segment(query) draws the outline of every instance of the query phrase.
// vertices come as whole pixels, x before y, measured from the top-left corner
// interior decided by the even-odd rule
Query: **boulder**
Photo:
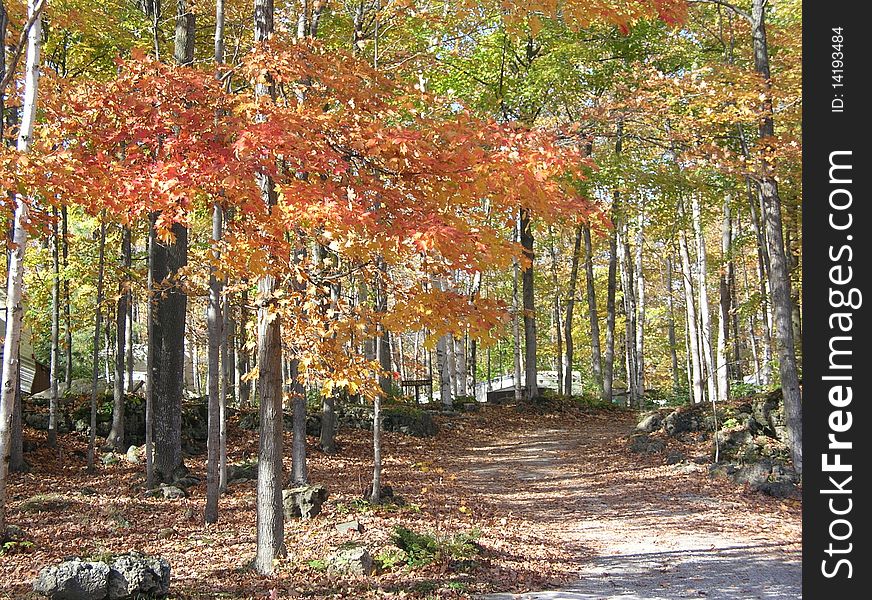
[[[346,574],[366,575],[370,575],[374,573],[374,565],[373,558],[365,547],[358,545],[348,545],[341,548],[332,554],[327,559],[327,566],[329,571]]]
[[[309,519],[317,515],[321,512],[321,506],[326,501],[329,494],[326,488],[322,485],[305,485],[296,487],[291,489],[282,490],[284,515],[286,519],[297,518]]]
[[[176,486],[162,483],[159,487],[147,491],[146,494],[153,497],[157,497],[159,496],[165,499],[171,500],[185,498],[187,494],[184,489]]]
[[[37,578],[33,585],[33,590],[37,593],[47,597],[51,600],[105,600],[108,596],[108,591],[110,568],[108,564],[101,562],[88,562],[78,559],[74,559],[56,565],[43,568],[39,573]]]
[[[344,522],[335,525],[335,529],[342,534],[347,534],[355,532],[360,534],[363,530],[363,527],[358,520],[353,520],[351,521]]]
[[[651,433],[660,429],[663,422],[663,418],[660,412],[655,411],[645,414],[636,427],[637,432]]]
[[[227,465],[227,481],[232,484],[250,480],[257,480],[258,464],[256,460],[252,461]]]
[[[674,437],[686,432],[692,432],[706,430],[708,424],[704,416],[700,414],[698,410],[694,410],[696,407],[687,408],[681,407],[670,413],[664,418],[662,424],[663,428],[669,435]]]
[[[128,463],[132,464],[137,465],[141,463],[141,458],[144,453],[144,449],[141,449],[139,446],[131,445],[128,449],[125,455],[125,459]]]
[[[166,559],[146,556],[135,552],[117,556],[108,561],[86,561],[76,558],[42,569],[33,585],[34,592],[47,597],[51,600],[129,600],[147,598],[162,598],[168,596],[170,583],[170,566]]]
[[[630,439],[630,451],[642,454],[652,454],[661,452],[666,449],[666,444],[662,439],[652,438],[647,434],[643,433],[634,435]]]
[[[168,595],[170,584],[170,564],[163,558],[147,556],[134,552],[114,558],[110,566],[108,586],[108,600],[119,600],[131,598],[160,598]]]
[[[781,441],[787,440],[782,397],[782,391],[779,389],[768,394],[755,397],[752,403],[752,415],[755,422],[768,434],[775,437]]]

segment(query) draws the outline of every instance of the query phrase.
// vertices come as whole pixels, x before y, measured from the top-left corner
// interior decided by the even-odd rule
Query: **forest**
[[[797,598],[802,462],[802,13],[798,0],[109,0],[97,5],[77,0],[0,0],[0,175],[7,254],[0,410],[0,598],[610,598],[632,588],[639,598],[763,598]],[[548,588],[586,595],[535,596]]]

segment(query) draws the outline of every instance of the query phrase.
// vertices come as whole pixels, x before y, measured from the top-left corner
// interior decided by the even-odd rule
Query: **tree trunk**
[[[595,381],[601,396],[604,394],[603,360],[601,355],[600,332],[593,266],[593,252],[590,229],[587,224],[580,228],[584,239],[585,255],[586,294],[588,301],[588,314],[590,326],[592,357],[592,370]]]
[[[72,331],[71,308],[71,300],[68,276],[67,275],[69,248],[68,237],[68,211],[66,205],[61,206],[61,231],[62,253],[62,264],[64,272],[63,279],[64,316],[65,328],[65,359],[64,363],[65,371],[64,378],[66,389],[69,390],[71,386],[73,373],[73,350]]]
[[[50,361],[50,378],[51,394],[49,408],[49,421],[47,441],[49,446],[53,448],[57,446],[57,428],[59,361],[60,282],[59,240],[58,223],[58,210],[53,208],[52,241],[52,307]]]
[[[699,202],[696,194],[692,194],[691,204],[692,208],[692,222],[697,248],[698,287],[699,301],[699,332],[701,343],[701,352],[706,375],[706,384],[708,397],[716,401],[721,399],[721,394],[717,384],[716,366],[715,356],[712,344],[712,331],[707,286],[707,259],[705,242]]]
[[[564,329],[565,349],[563,359],[563,380],[558,382],[562,389],[562,393],[568,397],[572,395],[572,375],[574,359],[574,343],[572,326],[580,258],[580,251],[584,225],[579,225],[576,229],[573,250],[565,307],[565,313],[563,325]]]
[[[522,372],[521,363],[520,332],[520,304],[519,293],[520,265],[516,258],[513,262],[512,314],[513,349],[514,385],[514,396],[515,402],[522,402],[522,383],[521,376]],[[518,227],[515,227],[515,239],[517,240]]]
[[[97,423],[97,405],[99,370],[99,354],[102,320],[102,307],[104,296],[105,241],[106,235],[105,211],[100,218],[98,261],[96,306],[92,358],[92,383],[89,442],[87,456],[87,468],[89,472],[95,472],[95,462]]]
[[[770,274],[769,280],[773,306],[776,341],[778,346],[781,383],[784,400],[785,421],[788,433],[788,442],[796,471],[802,474],[802,410],[793,334],[791,296],[791,288],[783,238],[781,203],[776,180],[769,157],[763,156],[759,162],[758,169],[762,202],[765,209],[765,222],[770,262],[769,266]],[[752,0],[752,29],[755,65],[755,70],[764,79],[767,90],[771,86],[765,19],[766,0]],[[764,116],[759,125],[759,138],[765,141],[774,137],[774,123],[771,95],[766,94],[763,109]]]
[[[640,396],[639,401],[640,409],[645,392],[645,366],[644,355],[645,347],[644,343],[646,319],[646,282],[644,274],[643,254],[644,236],[644,207],[641,207],[637,222],[635,257],[635,273],[636,287],[635,291],[636,321],[635,341],[637,389]]]
[[[145,384],[145,448],[146,470],[146,489],[152,489],[155,485],[154,462],[154,397],[156,366],[158,358],[157,349],[160,344],[159,330],[156,326],[154,312],[155,298],[154,279],[155,267],[154,262],[156,255],[154,248],[157,242],[156,237],[155,223],[156,213],[152,213],[149,217],[149,225],[147,243],[146,324],[147,350]]]
[[[695,404],[705,401],[705,393],[702,372],[701,354],[697,326],[697,319],[691,265],[686,234],[683,225],[679,231],[679,244],[683,284],[684,284],[690,359],[692,371],[692,399]]]
[[[621,270],[621,283],[623,291],[625,318],[625,341],[627,373],[626,377],[628,389],[628,404],[633,407],[640,406],[641,400],[641,391],[638,386],[638,367],[636,337],[636,326],[637,316],[635,286],[635,276],[629,242],[629,226],[622,221],[619,230],[619,259]]]
[[[666,271],[665,284],[667,295],[667,303],[668,307],[667,320],[667,329],[673,380],[673,393],[678,393],[681,387],[680,377],[678,363],[676,334],[675,331],[675,317],[673,291],[673,274],[672,259],[671,256],[666,258]]]
[[[223,320],[221,305],[222,285],[217,276],[215,264],[210,269],[208,302],[206,319],[208,340],[207,352],[208,374],[208,413],[206,499],[204,517],[205,523],[215,523],[218,519],[218,501],[220,490],[220,465],[222,401],[220,397],[223,374],[221,367],[220,354]],[[221,260],[217,246],[222,236],[223,216],[221,206],[217,202],[213,205],[212,224],[213,259],[216,264]]]
[[[607,292],[605,350],[603,357],[603,375],[602,398],[604,402],[611,403],[613,395],[614,363],[616,307],[617,269],[618,254],[617,235],[617,217],[619,213],[621,197],[619,189],[613,192],[613,202],[611,212],[613,226],[611,230],[609,245],[610,249],[607,282]],[[619,120],[616,127],[615,155],[621,155],[623,142],[623,121]]]
[[[187,264],[187,228],[175,222],[170,228],[175,240],[167,243],[156,242],[152,247],[156,255],[153,259],[154,280],[163,292],[157,295],[154,310],[156,337],[160,344],[155,362],[154,409],[154,462],[155,474],[161,481],[170,482],[184,469],[181,446],[181,415],[184,386],[185,335],[187,297],[176,279],[178,271]],[[195,16],[184,0],[178,0],[175,28],[174,59],[180,65],[188,65],[193,62],[195,27]]]
[[[249,318],[248,307],[248,290],[244,287],[240,295],[240,314],[238,331],[236,343],[237,348],[236,357],[236,375],[238,395],[237,396],[239,409],[249,408],[251,395],[251,382],[245,377],[250,369],[250,355],[247,347],[248,339],[248,322]]]
[[[560,290],[558,274],[558,268],[557,251],[554,243],[553,232],[550,232],[551,268],[552,285],[554,289],[553,318],[554,332],[556,343],[555,363],[557,374],[557,388],[556,393],[560,393],[561,384],[564,380],[563,361],[563,344],[561,322]]]
[[[729,399],[729,360],[727,355],[730,338],[731,310],[731,298],[729,270],[732,226],[729,195],[724,201],[721,237],[721,248],[722,258],[719,281],[719,303],[720,313],[719,317],[716,360],[717,384],[720,398],[723,402]]]
[[[114,450],[120,452],[124,451],[125,391],[124,381],[125,373],[125,354],[127,335],[126,329],[130,294],[129,282],[125,276],[119,286],[119,295],[116,308],[116,324],[115,371],[113,385],[113,409],[112,426],[107,441],[107,445],[111,446]],[[132,261],[131,252],[131,231],[125,227],[122,232],[120,266],[123,273],[129,273]]]
[[[284,523],[282,499],[282,375],[281,319],[278,314],[273,313],[270,309],[276,287],[276,279],[270,275],[263,275],[258,282],[258,383],[260,402],[260,432],[257,491],[257,551],[255,561],[256,570],[261,574],[270,575],[274,572],[274,560],[285,552],[283,537]],[[255,0],[255,43],[265,42],[274,31],[274,13],[273,0]],[[271,212],[278,200],[272,179],[267,174],[259,174],[257,178],[264,202]],[[274,87],[268,82],[257,84],[256,91],[257,96],[273,96]]]
[[[530,211],[524,207],[520,211],[520,240],[524,255],[529,264],[522,272],[522,286],[525,362],[525,400],[530,401],[539,397],[539,392],[537,382],[537,349],[534,280],[534,238]]]

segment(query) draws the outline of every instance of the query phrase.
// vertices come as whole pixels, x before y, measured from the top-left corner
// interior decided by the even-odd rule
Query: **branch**
[[[751,15],[732,4],[724,0],[687,0],[688,4],[713,4],[727,8],[753,25],[753,20]]]
[[[37,4],[35,4],[32,14],[26,23],[20,35],[18,43],[9,60],[6,72],[3,75],[2,81],[0,81],[0,94],[4,94],[7,87],[14,76],[19,61],[23,53],[30,30],[40,16],[45,4],[45,0],[37,0]]]

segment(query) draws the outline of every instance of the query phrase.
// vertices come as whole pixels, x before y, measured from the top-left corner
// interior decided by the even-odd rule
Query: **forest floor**
[[[306,521],[296,520],[286,523],[287,558],[279,561],[275,578],[258,577],[249,567],[255,547],[255,481],[233,484],[221,501],[218,525],[202,525],[205,483],[192,487],[188,498],[173,500],[147,498],[142,491],[142,466],[122,462],[101,466],[96,476],[84,473],[85,440],[74,435],[62,436],[57,451],[42,447],[43,434],[27,430],[27,440],[40,448],[26,455],[32,471],[11,476],[9,522],[25,530],[29,544],[8,548],[0,558],[0,598],[33,598],[31,584],[40,568],[71,556],[97,557],[134,550],[164,556],[172,563],[172,598],[463,598],[490,593],[492,598],[526,598],[627,599],[730,598],[778,600],[800,598],[800,502],[778,500],[708,475],[707,466],[690,462],[666,466],[665,454],[639,455],[628,452],[626,439],[637,421],[634,411],[578,411],[546,415],[520,413],[513,408],[485,406],[480,412],[439,419],[440,434],[425,440],[388,432],[384,435],[385,483],[405,499],[405,506],[371,506],[361,499],[371,476],[371,445],[366,431],[342,430],[339,435],[340,453],[330,457],[309,447],[310,480],[327,485],[331,495],[321,515]],[[414,568],[390,562],[397,550],[390,543],[397,525],[431,535],[441,543],[432,563]],[[366,546],[384,567],[374,576],[337,575],[324,568],[326,556],[349,540]],[[230,463],[256,457],[257,434],[230,425]],[[357,519],[364,532],[339,533],[336,524]],[[194,474],[204,473],[203,455],[185,459]],[[40,494],[49,499],[38,512],[26,500]]]

